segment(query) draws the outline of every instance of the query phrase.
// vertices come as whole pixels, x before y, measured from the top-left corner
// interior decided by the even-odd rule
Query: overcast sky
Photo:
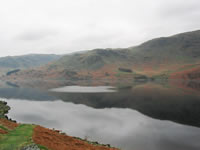
[[[18,55],[32,53],[54,53],[61,54],[97,48],[109,48],[128,47],[136,45],[153,38],[163,36],[167,36],[182,32],[196,30],[200,29],[200,0],[118,0],[2,0],[0,3],[0,56],[13,55]]]

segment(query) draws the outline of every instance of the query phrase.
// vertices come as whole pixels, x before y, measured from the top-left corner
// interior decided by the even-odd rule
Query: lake
[[[39,85],[37,84],[19,85],[11,82],[1,83],[0,94],[1,99],[7,101],[11,109],[8,116],[13,119],[23,123],[32,123],[41,125],[49,128],[53,128],[61,130],[71,136],[74,136],[111,145],[125,150],[182,150],[200,150],[200,144],[200,83],[192,81],[188,82],[184,81],[152,82],[132,82],[121,82],[113,84],[106,83],[93,84],[89,83],[80,85],[70,84],[72,83],[52,84],[48,83]]]

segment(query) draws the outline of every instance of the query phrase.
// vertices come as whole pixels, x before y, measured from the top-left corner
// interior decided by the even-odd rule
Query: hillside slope
[[[200,30],[197,31],[189,32],[176,35],[168,37],[164,37],[151,40],[144,43],[138,46],[125,49],[97,49],[84,53],[72,55],[68,55],[63,57],[52,65],[56,65],[74,69],[98,69],[102,67],[106,64],[111,64],[116,63],[123,64],[137,64],[142,63],[142,64],[154,62],[158,63],[169,64],[173,62],[178,63],[194,63],[199,61],[200,57]]]
[[[0,66],[1,70],[3,68],[10,68],[12,69],[17,68],[24,68],[37,67],[48,63],[55,60],[59,59],[62,56],[51,54],[31,54],[27,55],[17,56],[13,56],[1,57],[0,60]]]
[[[27,78],[27,77],[31,78],[38,77],[36,78],[47,79],[95,79],[106,78],[110,79],[119,78],[132,78],[143,79],[147,77],[166,78],[170,77],[172,73],[177,72],[186,66],[200,63],[200,30],[197,31],[188,32],[168,37],[164,37],[151,40],[144,43],[138,46],[128,48],[120,49],[97,49],[80,53],[77,53],[61,57],[60,59],[48,65],[39,68],[34,70],[30,70],[22,71],[12,75],[12,76],[8,78],[14,78],[20,77]]]
[[[199,60],[200,56],[200,49],[199,51],[200,45],[200,30],[196,31],[183,33],[168,37],[164,37],[151,40],[146,42],[142,44],[137,47],[130,48],[133,52],[135,56],[142,57],[147,59],[150,61],[157,60],[162,62],[167,61],[180,62],[188,62],[186,63],[192,62],[192,63]]]
[[[92,150],[120,150],[117,148],[113,148],[108,144],[100,144],[97,142],[93,142],[89,141],[76,137],[71,137],[64,133],[59,130],[45,128],[38,125],[28,124],[21,124],[11,120],[6,116],[7,113],[10,108],[7,104],[6,102],[0,101],[0,107],[2,111],[1,110],[0,117],[0,150],[65,150],[69,149],[78,150],[87,150],[85,149]]]

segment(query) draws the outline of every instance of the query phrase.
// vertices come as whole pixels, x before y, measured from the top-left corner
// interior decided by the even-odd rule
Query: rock
[[[28,145],[20,149],[21,150],[40,150],[40,148],[35,144],[30,144],[32,145]]]

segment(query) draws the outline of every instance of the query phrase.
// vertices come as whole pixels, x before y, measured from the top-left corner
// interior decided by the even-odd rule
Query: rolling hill
[[[102,67],[106,64],[118,63],[121,64],[136,64],[143,63],[143,64],[151,62],[156,62],[158,66],[160,63],[169,64],[173,62],[178,63],[194,63],[199,61],[200,55],[200,29],[199,31],[189,32],[176,35],[175,36],[159,38],[148,41],[138,46],[124,49],[96,49],[85,53],[72,55],[67,55],[63,57],[52,65],[60,65],[67,68],[80,69],[80,68],[85,69],[98,69]]]
[[[189,74],[191,74],[191,70],[195,70],[194,74],[192,75],[192,79],[199,79],[196,74],[200,74],[200,30],[196,31],[183,33],[168,37],[163,37],[151,40],[144,43],[138,46],[131,47],[127,48],[115,49],[97,49],[80,53],[70,54],[72,55],[66,55],[57,60],[52,63],[36,69],[22,71],[15,73],[8,78],[19,78],[56,79],[105,79],[126,78],[145,79],[150,77],[153,78],[170,78],[173,74],[173,78],[191,79]],[[184,75],[181,73],[184,72]]]
[[[1,70],[3,68],[15,69],[16,68],[24,68],[37,67],[48,63],[55,60],[59,59],[62,56],[51,54],[30,54],[28,55],[17,56],[13,56],[1,57],[0,60],[0,66]]]

